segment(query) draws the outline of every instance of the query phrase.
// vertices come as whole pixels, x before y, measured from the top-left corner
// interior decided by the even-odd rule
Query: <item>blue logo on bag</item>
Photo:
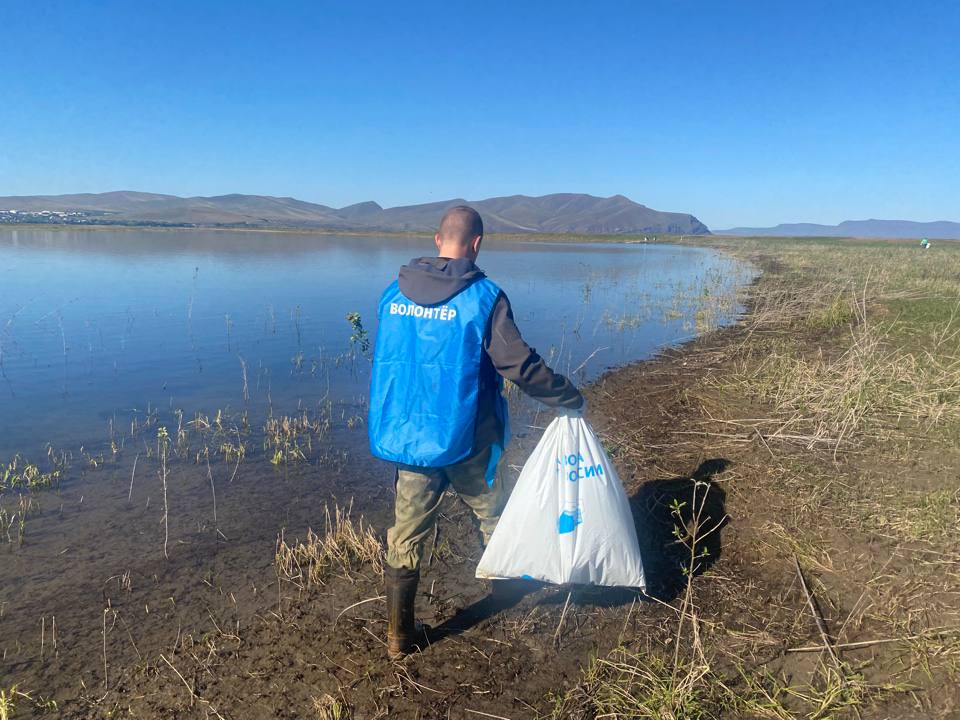
[[[577,507],[572,510],[564,510],[561,514],[558,520],[558,534],[567,534],[573,532],[578,525],[582,523],[582,518],[580,510]]]

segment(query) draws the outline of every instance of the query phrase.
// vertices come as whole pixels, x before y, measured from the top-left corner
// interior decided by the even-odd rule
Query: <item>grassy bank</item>
[[[749,292],[750,315],[741,327],[716,333],[652,364],[614,373],[597,386],[591,407],[639,496],[650,477],[666,474],[690,480],[668,490],[649,492],[638,514],[649,521],[658,505],[676,539],[668,563],[681,570],[665,617],[586,665],[581,683],[556,699],[553,718],[712,718],[955,717],[960,648],[960,452],[960,247],[943,242],[928,252],[912,245],[803,239],[711,239],[707,243],[758,263],[766,272]],[[623,388],[647,402],[624,402]]]

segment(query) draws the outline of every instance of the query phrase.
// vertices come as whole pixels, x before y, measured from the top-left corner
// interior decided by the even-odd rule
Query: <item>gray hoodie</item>
[[[524,342],[515,323],[510,303],[506,295],[501,291],[493,309],[484,340],[484,356],[481,362],[480,387],[474,449],[478,452],[502,438],[503,430],[494,410],[497,388],[496,373],[513,382],[523,392],[549,406],[577,409],[583,405],[583,398],[577,389],[567,378],[552,371],[536,351]],[[485,274],[469,258],[451,259],[439,257],[422,257],[414,259],[399,270],[399,288],[406,297],[418,304],[435,305],[448,299]]]

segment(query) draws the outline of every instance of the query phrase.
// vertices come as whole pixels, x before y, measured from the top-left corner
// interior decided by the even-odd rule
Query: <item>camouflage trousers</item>
[[[471,509],[479,521],[485,546],[496,526],[508,498],[499,470],[499,458],[493,459],[493,448],[489,448],[460,463],[442,468],[427,468],[399,465],[396,482],[395,523],[387,532],[387,563],[394,568],[418,569],[424,553],[426,541],[433,531],[444,493],[450,487]],[[492,484],[488,484],[487,478],[492,475]],[[497,465],[491,468],[491,459]]]

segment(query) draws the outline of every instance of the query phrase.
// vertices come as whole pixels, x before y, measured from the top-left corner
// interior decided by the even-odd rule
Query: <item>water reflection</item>
[[[149,230],[0,230],[0,459],[16,451],[39,452],[48,442],[58,446],[103,443],[111,431],[151,412],[215,413],[221,407],[243,408],[260,416],[336,401],[345,417],[361,416],[369,366],[363,355],[351,351],[348,313],[357,312],[370,335],[374,334],[376,299],[402,263],[433,248],[426,238],[303,235],[283,233]],[[750,279],[750,269],[709,250],[677,246],[500,242],[492,240],[483,249],[479,263],[511,298],[522,333],[560,370],[585,381],[611,366],[646,357],[661,348],[736,317],[733,289]]]

